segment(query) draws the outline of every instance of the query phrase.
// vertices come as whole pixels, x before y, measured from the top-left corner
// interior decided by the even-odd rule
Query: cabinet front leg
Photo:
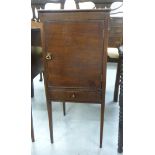
[[[48,115],[49,123],[50,137],[51,143],[55,142],[53,140],[53,124],[52,111],[52,102],[48,101],[47,100],[47,105]]]
[[[101,114],[100,123],[100,148],[102,148],[103,135],[103,131],[104,119],[104,103],[101,103],[101,112],[100,116]]]

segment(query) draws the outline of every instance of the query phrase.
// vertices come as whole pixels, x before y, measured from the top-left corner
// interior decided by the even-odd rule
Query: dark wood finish
[[[110,19],[110,26],[108,47],[113,47],[117,48],[121,45],[123,44],[123,18],[119,17],[114,17]],[[39,17],[37,20],[35,13],[35,8],[38,9],[42,8],[43,10],[45,6],[45,4],[50,3],[61,3],[61,9],[64,9],[65,0],[32,0],[31,3],[32,10],[33,14],[33,19],[31,20],[35,20],[39,21]],[[120,78],[119,71],[119,59],[115,58],[112,58],[108,57],[108,62],[112,62],[117,63],[117,68],[115,84],[114,91],[113,101],[116,102],[118,101],[119,83],[119,76]],[[105,6],[109,8],[113,2],[123,2],[123,0],[93,0],[91,1],[95,4],[96,8],[104,8]],[[74,0],[76,4],[76,8],[79,9],[79,2],[87,2],[90,0]],[[40,74],[40,81],[42,81],[42,74]],[[40,37],[35,37],[38,38]]]
[[[31,0],[31,4],[33,16],[32,20],[38,20],[38,19],[35,14],[35,8],[38,9],[44,9],[46,4],[49,3],[59,3],[61,4],[60,8],[63,9],[64,9],[64,7],[66,0]],[[106,8],[104,7],[110,8],[111,4],[115,2],[123,2],[123,0],[74,0],[76,5],[76,8],[79,9],[80,9],[79,4],[81,2],[90,2],[90,1],[94,3],[96,8]]]
[[[42,46],[41,41],[41,35],[40,31],[42,27],[42,24],[38,22],[31,21],[31,46],[40,46],[40,47]],[[33,72],[36,72],[36,74],[34,76],[32,75],[31,84],[31,97],[35,96],[34,95],[33,80],[34,77],[39,74],[39,73],[38,71],[40,70],[40,80],[38,81],[42,81],[43,79],[42,75],[43,69],[41,63],[42,63],[40,60],[39,66],[35,65],[32,65],[30,66],[35,69],[33,71],[32,69],[32,74],[33,74],[35,73]],[[33,57],[38,57],[33,55],[32,55],[32,59],[34,59]],[[37,64],[34,62],[30,63],[33,64]],[[37,59],[33,60],[31,61],[37,61],[35,60]],[[40,58],[41,57],[37,58],[40,59]],[[36,66],[34,67],[31,66]],[[38,70],[37,72],[36,71],[37,70]]]
[[[40,36],[41,38],[40,33],[40,28],[36,28],[35,30],[35,28],[31,28],[31,46],[41,46],[41,39]]]
[[[101,104],[101,113],[100,136],[100,147],[102,147],[103,126],[105,98],[106,76],[107,50],[108,42],[108,30],[109,10],[99,10],[61,10],[57,11],[41,10],[39,12],[39,17],[44,26],[42,35],[43,47],[43,54],[45,78],[45,86],[49,119],[50,134],[51,136],[51,142],[53,142],[52,115],[51,104],[53,103],[49,101],[61,101],[63,102],[70,101],[74,103],[78,102],[91,103],[96,103]]]
[[[34,97],[34,89],[33,80],[39,73],[40,75],[40,81],[42,81],[43,68],[42,55],[36,55],[38,54],[31,51],[31,97]],[[42,23],[38,22],[31,21],[31,46],[42,46],[41,34],[42,32],[42,25],[43,27]],[[33,125],[32,112],[31,115],[31,137],[33,142],[34,142],[34,138]],[[51,114],[49,114],[50,119],[51,121]],[[63,110],[64,114],[65,114],[65,109]],[[64,107],[65,102],[63,105],[63,109]],[[52,139],[52,134],[51,137]]]
[[[101,118],[100,125],[100,148],[102,148],[102,144],[103,132],[103,127],[104,115],[105,101],[106,85],[106,77],[107,61],[107,53],[108,43],[109,35],[108,30],[109,24],[108,26],[109,22],[109,16],[105,16],[104,22],[105,30],[103,34],[104,36],[104,40],[105,38],[104,42],[103,49],[105,52],[103,55],[102,64],[102,75],[103,73],[101,80],[102,84],[101,85],[102,90],[101,91],[101,114],[100,112],[101,117],[100,120]]]
[[[121,17],[114,17],[110,18],[109,35],[108,47],[110,47],[119,48],[122,44],[123,46],[123,18]],[[112,58],[108,57],[108,62],[109,62],[117,63],[117,68],[115,84],[114,91],[113,101],[116,102],[118,101],[119,83],[119,79],[120,75],[119,76],[120,70],[120,62],[119,58]],[[105,7],[110,8],[112,3],[117,2],[123,2],[123,0],[91,0],[95,5],[96,8],[103,8]],[[79,4],[81,2],[91,2],[88,0],[75,0],[77,10],[78,9],[80,9]]]
[[[54,142],[53,137],[53,125],[52,112],[52,105],[50,100],[47,100],[47,106],[48,114],[49,124],[50,134],[50,138],[52,144]]]
[[[90,1],[94,3],[96,8],[106,8],[104,7],[110,8],[112,3],[117,2],[123,2],[123,0],[74,0],[76,4],[76,8],[79,9],[79,3],[82,2],[90,2]]]
[[[90,89],[86,90],[83,91],[82,89],[78,89],[77,91],[77,88],[71,89],[73,90],[68,90],[68,88],[64,89],[66,90],[60,88],[60,90],[56,90],[54,89],[49,92],[49,99],[51,99],[53,101],[64,101],[62,100],[69,102],[81,102],[85,103],[89,102],[90,103],[94,103],[99,102],[100,98],[100,93],[95,91],[89,90]],[[86,94],[87,92],[87,96]]]
[[[115,83],[114,92],[113,101],[116,102],[118,101],[119,88],[120,74],[120,59],[119,57],[117,61],[116,59],[117,66],[116,75]],[[113,62],[114,62],[114,61],[113,60]]]
[[[34,89],[33,80],[42,70],[42,60],[41,55],[38,55],[32,51],[32,47],[31,50],[31,97],[34,97]],[[31,46],[41,46],[41,42],[40,29],[42,28],[42,24],[41,23],[31,22]],[[32,109],[31,110],[31,138],[33,143],[35,141],[34,134],[33,124]]]
[[[44,9],[46,4],[49,3],[60,3],[61,5],[60,4],[60,9],[64,9],[64,5],[66,0],[31,0],[31,4],[32,12],[33,15],[32,20],[37,21],[39,21],[39,17],[38,19],[35,13],[35,9],[39,10],[40,9]]]
[[[121,153],[123,152],[123,50],[121,47],[120,52],[120,87],[119,102],[119,108],[120,106],[119,113],[119,127],[118,142],[118,152]]]
[[[43,81],[42,72],[40,72],[40,80],[38,81]]]
[[[66,105],[65,104],[67,103],[63,102],[63,113],[65,117],[66,113]]]
[[[110,18],[109,27],[109,36],[108,47],[110,47],[119,48],[123,43],[123,17],[112,17]]]
[[[123,46],[123,18],[121,17],[111,17],[110,20],[109,32],[109,36],[108,47],[112,47],[120,49],[119,48],[122,44]],[[118,101],[119,84],[120,76],[120,58],[112,58],[108,57],[108,62],[110,62],[117,63],[117,67],[116,78],[115,83],[114,94],[113,101],[116,102]]]
[[[37,75],[42,73],[43,71],[42,55],[41,53],[38,53],[32,50],[34,49],[32,47],[31,50],[31,97],[35,96],[34,95],[34,91],[33,80]],[[41,41],[41,35],[40,31],[42,28],[42,24],[38,22],[31,21],[31,47],[33,46],[34,47],[38,46],[40,47],[42,46]],[[41,79],[42,81],[42,76]]]
[[[103,134],[103,128],[104,116],[104,112],[105,104],[101,104],[101,108],[100,119],[100,148],[102,148]]]
[[[34,88],[33,79],[31,77],[31,97],[34,97]]]
[[[32,112],[32,108],[31,110],[31,138],[32,142],[35,142],[34,134],[33,123]]]

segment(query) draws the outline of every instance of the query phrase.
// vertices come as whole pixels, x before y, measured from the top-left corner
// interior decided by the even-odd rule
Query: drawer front
[[[70,91],[66,90],[68,91],[61,90],[63,91],[59,90],[52,90],[54,91],[50,91],[49,94],[49,98],[53,101],[63,101],[78,102],[94,103],[99,103],[101,100],[100,101],[101,97],[101,96],[99,92],[93,91],[72,91],[68,90]]]

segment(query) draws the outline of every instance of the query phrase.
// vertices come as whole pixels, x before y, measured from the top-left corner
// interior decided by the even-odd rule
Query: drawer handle
[[[48,60],[53,60],[53,56],[49,53],[47,53],[46,58]]]
[[[74,98],[76,97],[74,92],[71,97]]]

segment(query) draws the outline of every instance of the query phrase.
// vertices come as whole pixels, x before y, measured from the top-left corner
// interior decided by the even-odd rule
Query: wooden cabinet
[[[67,102],[65,101],[88,103],[97,103],[101,104],[101,120],[100,147],[102,147],[102,136],[104,111],[105,97],[106,75],[107,48],[108,40],[108,25],[109,15],[108,11],[100,10],[64,10],[54,11],[43,10],[39,11],[39,19],[43,24],[42,40],[43,42],[43,50],[44,68],[45,84],[47,101],[49,117],[51,140],[53,143],[53,136],[51,106],[51,101],[58,101]]]

